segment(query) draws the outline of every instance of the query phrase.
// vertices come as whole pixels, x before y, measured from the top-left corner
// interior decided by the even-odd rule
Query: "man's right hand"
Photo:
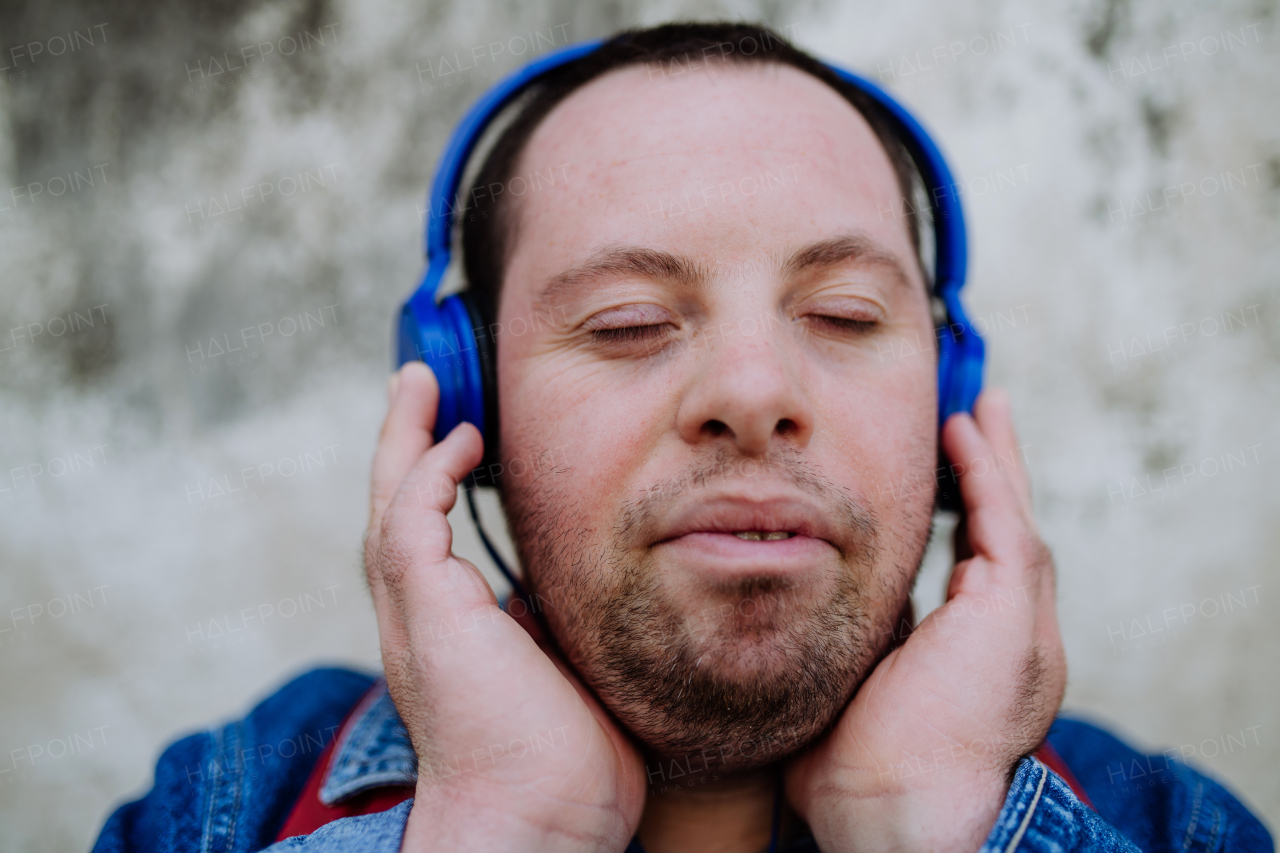
[[[481,461],[484,443],[477,428],[462,423],[436,446],[432,440],[439,390],[432,372],[421,362],[410,362],[391,379],[389,408],[373,463],[371,515],[365,542],[365,566],[376,611],[387,686],[412,740],[419,764],[416,792],[402,847],[406,851],[451,850],[486,851],[623,851],[639,824],[645,793],[642,762],[634,746],[561,660],[550,655],[500,605],[476,566],[451,554],[452,532],[446,516],[456,501],[458,483]]]

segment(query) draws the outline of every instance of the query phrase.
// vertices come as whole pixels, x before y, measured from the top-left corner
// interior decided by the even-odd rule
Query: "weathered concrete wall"
[[[1061,618],[1072,668],[1067,707],[1107,720],[1144,748],[1178,747],[1228,782],[1275,826],[1280,820],[1277,648],[1278,448],[1280,131],[1276,3],[1104,2],[819,2],[413,3],[252,3],[0,5],[0,296],[0,731],[0,847],[31,850],[85,849],[111,805],[146,786],[159,749],[176,735],[236,714],[282,679],[317,660],[377,665],[377,636],[358,565],[369,460],[383,409],[390,315],[419,275],[421,199],[446,132],[481,88],[514,66],[521,44],[601,36],[623,26],[691,16],[765,19],[821,55],[873,73],[914,106],[944,142],[965,190],[973,237],[972,309],[989,331],[990,379],[1010,389],[1033,473],[1040,520],[1058,559]],[[937,602],[947,565],[939,548],[919,583],[921,602]],[[460,549],[485,565],[468,522],[458,519]]]

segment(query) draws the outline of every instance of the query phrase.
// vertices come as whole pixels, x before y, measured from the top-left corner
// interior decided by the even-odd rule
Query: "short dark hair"
[[[915,196],[918,174],[911,156],[896,135],[885,109],[859,88],[851,85],[814,57],[802,51],[764,25],[725,23],[672,23],[650,28],[623,31],[604,43],[599,49],[549,72],[525,93],[516,113],[490,149],[476,177],[462,216],[462,245],[467,287],[486,325],[494,323],[514,226],[506,193],[489,193],[488,186],[506,186],[518,165],[518,159],[536,128],[558,103],[580,87],[610,71],[634,64],[665,63],[671,70],[709,61],[748,64],[775,63],[794,67],[826,83],[850,103],[868,123],[887,154],[895,172],[906,210]],[[919,223],[913,214],[905,217],[912,245],[921,268]]]

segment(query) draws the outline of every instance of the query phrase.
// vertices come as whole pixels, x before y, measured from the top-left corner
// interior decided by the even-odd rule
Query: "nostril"
[[[703,425],[703,430],[708,433],[713,437],[721,437],[731,432],[728,426],[724,422],[717,420],[709,420]]]
[[[779,420],[776,426],[776,431],[782,436],[793,435],[799,432],[799,427],[797,423],[791,419],[784,418]]]

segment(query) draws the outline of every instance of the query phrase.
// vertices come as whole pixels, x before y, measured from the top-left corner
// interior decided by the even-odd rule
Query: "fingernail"
[[[397,396],[400,383],[400,372],[398,371],[391,375],[388,384],[388,393],[389,403],[394,403]]]

